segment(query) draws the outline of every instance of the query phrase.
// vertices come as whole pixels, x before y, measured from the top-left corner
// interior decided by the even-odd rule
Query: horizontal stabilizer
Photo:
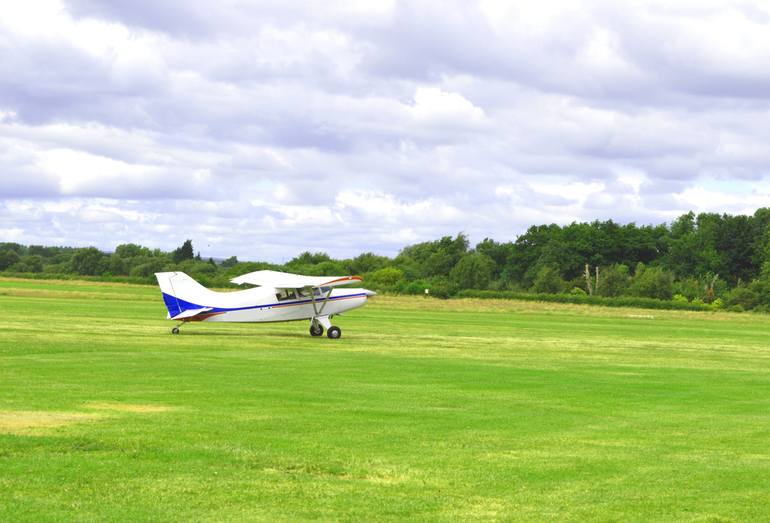
[[[191,309],[185,310],[179,314],[169,319],[178,320],[194,317],[193,316],[213,310],[213,307],[206,307],[202,308],[196,309]]]

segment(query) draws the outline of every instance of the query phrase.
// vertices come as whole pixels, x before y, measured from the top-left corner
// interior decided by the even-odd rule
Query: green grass
[[[382,297],[338,320],[343,339],[310,338],[306,322],[268,325],[186,324],[181,336],[171,336],[158,289],[143,286],[5,279],[0,286],[0,521],[253,520],[450,520],[747,521],[767,519],[770,510],[770,320],[766,316],[622,309],[486,300],[449,300]]]

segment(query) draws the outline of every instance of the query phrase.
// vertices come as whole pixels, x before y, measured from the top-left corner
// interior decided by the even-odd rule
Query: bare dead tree
[[[718,274],[714,274],[712,277],[706,276],[706,282],[704,286],[705,295],[703,300],[707,303],[712,303],[715,298],[715,293],[714,288],[719,276]]]
[[[594,289],[598,294],[600,281],[599,277],[600,269],[598,265],[595,268],[595,276]]]
[[[586,262],[585,267],[584,275],[586,282],[586,286],[588,294],[592,295],[596,292],[598,292],[600,280],[599,276],[600,272],[599,266],[595,266],[595,278],[592,282],[591,276],[590,265]]]
[[[585,266],[585,276],[587,291],[589,295],[593,295],[594,290],[591,279],[590,274],[590,268],[588,263],[586,263]]]

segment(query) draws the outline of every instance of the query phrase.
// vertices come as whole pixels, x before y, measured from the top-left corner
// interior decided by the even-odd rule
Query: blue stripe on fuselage
[[[187,310],[205,308],[209,306],[196,304],[189,302],[162,292],[165,303],[172,318],[173,317]],[[289,302],[281,302],[269,304],[232,308],[226,308],[214,307],[205,313],[226,312],[254,309],[270,308],[280,306],[300,305],[305,304],[312,303],[312,299]],[[366,293],[329,297],[328,302],[345,298],[361,297],[365,297]],[[320,304],[326,300],[317,298],[316,302]]]

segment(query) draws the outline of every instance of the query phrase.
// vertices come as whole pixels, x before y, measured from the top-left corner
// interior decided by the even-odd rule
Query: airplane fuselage
[[[315,295],[315,309],[313,300],[307,291],[302,295],[300,290],[295,291],[294,297],[281,296],[275,289],[261,287],[246,290],[229,292],[210,292],[201,303],[180,303],[182,309],[199,308],[212,308],[182,321],[239,322],[247,323],[254,322],[276,322],[312,319],[318,316],[317,309],[323,316],[331,316],[363,306],[367,301],[367,297],[374,294],[365,289],[356,288],[332,289],[328,300],[324,300],[325,292],[323,296]],[[164,293],[164,300],[180,300],[173,296]]]

